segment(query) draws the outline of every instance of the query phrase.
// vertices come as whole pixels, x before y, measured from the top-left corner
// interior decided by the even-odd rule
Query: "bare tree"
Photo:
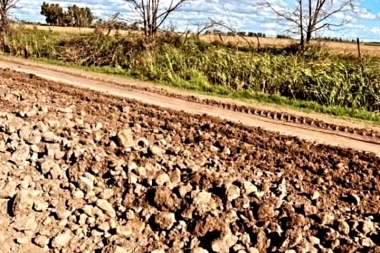
[[[273,4],[272,1],[264,0],[260,2],[261,6],[270,9],[280,20],[285,22],[290,25],[290,29],[287,31],[300,36],[300,45],[303,49],[311,40],[317,31],[319,32],[325,29],[329,30],[333,30],[341,28],[346,24],[352,20],[343,19],[343,15],[354,10],[353,0],[296,0],[295,3],[294,8],[290,10]],[[340,14],[340,18],[336,17]]]
[[[170,0],[168,7],[164,7],[164,2],[169,2],[164,0],[163,1],[159,0],[124,0],[133,5],[132,6],[136,10],[142,21],[143,27],[144,35],[150,38],[154,38],[160,28],[168,17],[170,15],[181,7],[185,3],[192,0]]]
[[[9,33],[10,29],[9,24],[9,14],[10,10],[17,8],[17,3],[18,5],[19,0],[0,0],[0,46],[3,46],[4,44],[5,36]]]

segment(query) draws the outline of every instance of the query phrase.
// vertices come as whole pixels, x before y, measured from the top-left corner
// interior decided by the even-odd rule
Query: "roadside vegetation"
[[[185,89],[245,99],[251,99],[302,108],[314,111],[375,121],[380,121],[377,113],[380,109],[380,58],[376,56],[332,53],[313,44],[291,45],[282,48],[274,47],[241,46],[215,41],[211,43],[200,40],[198,35],[181,35],[171,32],[146,31],[145,37],[140,33],[121,34],[117,32],[111,36],[108,31],[112,28],[98,24],[93,33],[66,33],[34,29],[20,28],[7,37],[4,50],[9,55],[40,59],[47,61],[81,67],[103,72],[127,76],[161,83]]]

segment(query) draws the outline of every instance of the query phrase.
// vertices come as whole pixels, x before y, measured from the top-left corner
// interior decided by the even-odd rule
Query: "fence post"
[[[361,58],[360,42],[359,38],[357,38],[357,39],[357,45],[358,57]]]

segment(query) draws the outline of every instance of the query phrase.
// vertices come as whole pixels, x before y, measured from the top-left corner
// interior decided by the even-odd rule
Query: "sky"
[[[187,4],[183,5],[177,12],[172,14],[166,25],[174,25],[176,29],[181,31],[188,30],[196,30],[200,24],[204,23],[210,18],[215,20],[222,21],[230,27],[240,31],[262,32],[269,36],[274,36],[285,33],[287,28],[283,23],[275,19],[275,15],[268,9],[262,9],[258,10],[253,4],[258,0],[190,0]],[[342,18],[350,20],[348,24],[336,31],[323,31],[322,36],[330,36],[351,39],[359,38],[364,41],[380,41],[380,0],[354,0],[356,5],[353,13],[341,13],[334,17],[335,21],[341,21]],[[56,3],[65,8],[74,4],[83,7],[90,7],[95,15],[100,18],[106,19],[119,10],[123,18],[137,18],[136,13],[133,12],[125,0],[73,0],[69,1],[55,0],[44,0],[48,3]],[[40,13],[40,7],[43,1],[35,0],[19,0],[19,9],[13,11],[12,16],[20,20],[45,22],[45,18]],[[280,8],[292,8],[296,0],[267,0],[272,2],[275,7]],[[170,0],[161,0],[164,5]],[[327,0],[337,2],[345,0]]]

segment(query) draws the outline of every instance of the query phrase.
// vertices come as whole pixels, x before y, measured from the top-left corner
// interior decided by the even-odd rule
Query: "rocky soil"
[[[88,91],[71,88],[23,74],[0,70],[0,252],[98,252],[107,253],[146,252],[187,252],[196,253],[219,252],[253,253],[262,252],[380,252],[379,172],[380,160],[376,155],[322,145],[316,145],[293,138],[205,116],[194,116]]]

